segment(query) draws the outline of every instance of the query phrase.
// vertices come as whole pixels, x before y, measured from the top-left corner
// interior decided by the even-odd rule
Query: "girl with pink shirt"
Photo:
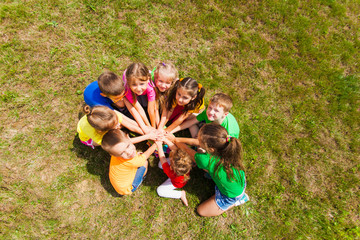
[[[148,133],[153,128],[150,126],[155,126],[156,113],[155,112],[156,107],[155,102],[156,98],[156,94],[153,83],[150,80],[151,75],[147,67],[142,63],[133,63],[124,71],[123,77],[124,83],[126,87],[125,104],[131,114],[144,132],[144,133]],[[150,121],[149,121],[145,111],[147,106],[147,111],[150,118]]]

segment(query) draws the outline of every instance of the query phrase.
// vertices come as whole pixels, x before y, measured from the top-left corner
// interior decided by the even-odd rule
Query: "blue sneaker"
[[[249,196],[245,193],[243,197],[239,200],[237,202],[236,201],[234,205],[237,206],[241,205],[249,201],[250,200]]]

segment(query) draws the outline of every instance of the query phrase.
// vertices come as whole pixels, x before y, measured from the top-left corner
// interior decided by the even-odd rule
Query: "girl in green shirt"
[[[187,142],[197,145],[206,150],[206,153],[198,153],[193,150],[182,143],[180,139],[174,141],[178,146],[188,152],[192,158],[197,164],[199,168],[203,169],[210,174],[216,185],[215,188],[215,195],[199,205],[197,209],[198,214],[202,216],[215,216],[219,215],[233,207],[249,201],[249,197],[245,194],[246,184],[244,168],[242,162],[242,147],[241,143],[237,138],[229,136],[227,130],[219,124],[211,123],[203,126],[199,132],[197,141]]]

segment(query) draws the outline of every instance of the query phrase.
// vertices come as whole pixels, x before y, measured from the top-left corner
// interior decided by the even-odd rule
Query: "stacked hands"
[[[87,105],[83,109],[86,115],[79,120],[77,128],[81,142],[92,148],[100,146],[111,155],[109,174],[110,181],[115,190],[122,195],[129,195],[137,189],[145,177],[148,169],[148,158],[157,148],[159,160],[159,166],[169,178],[157,188],[158,195],[162,197],[181,199],[184,204],[188,206],[185,190],[176,190],[184,187],[190,178],[190,170],[195,164],[206,172],[216,182],[215,195],[200,205],[197,210],[200,216],[215,216],[249,200],[245,192],[246,184],[244,170],[242,163],[242,147],[239,138],[239,127],[235,118],[229,111],[233,105],[231,97],[223,93],[217,93],[210,100],[206,112],[204,102],[205,88],[192,77],[178,78],[178,72],[173,64],[161,62],[151,72],[143,63],[133,63],[128,66],[121,77],[112,72],[106,72],[100,75],[97,81],[90,83],[84,91],[84,99]],[[151,139],[154,143],[143,153],[138,153],[134,144]],[[188,128],[192,138],[175,138],[174,133]],[[131,138],[120,129],[127,129],[141,136]],[[170,149],[169,158],[166,158],[163,149],[163,143]],[[198,152],[194,151],[188,145],[198,146]]]

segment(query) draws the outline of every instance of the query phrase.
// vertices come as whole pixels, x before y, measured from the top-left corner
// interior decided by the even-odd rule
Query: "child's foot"
[[[184,205],[188,206],[188,202],[186,197],[186,193],[183,189],[182,191],[181,198],[180,198],[184,204]]]
[[[237,206],[241,205],[249,201],[250,200],[249,196],[245,193],[243,197],[241,198],[243,199],[241,199],[234,203],[236,204],[233,205]]]

